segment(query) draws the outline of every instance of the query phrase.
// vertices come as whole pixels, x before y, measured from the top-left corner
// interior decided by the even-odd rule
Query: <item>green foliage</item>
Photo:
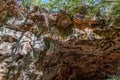
[[[120,4],[118,4],[114,6],[113,9],[112,15],[120,15]]]
[[[109,80],[120,80],[120,78],[108,78],[110,79],[106,79]]]
[[[22,4],[25,6],[28,5],[26,6],[31,6],[31,4],[32,0],[22,0]]]
[[[87,6],[88,16],[92,17],[93,15],[99,12],[104,16],[111,16],[111,15],[115,16],[120,15],[120,0],[112,0],[114,1],[110,0],[49,0],[49,2],[43,3],[42,0],[22,0],[22,4],[25,5],[29,6],[33,6],[37,5],[41,7],[42,8],[46,8],[44,9],[50,10],[50,12],[60,11],[61,10],[65,10],[69,11],[72,15],[76,14],[80,9],[80,6],[85,5]]]

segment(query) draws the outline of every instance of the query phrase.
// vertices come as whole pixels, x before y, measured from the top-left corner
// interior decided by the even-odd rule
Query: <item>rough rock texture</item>
[[[42,80],[103,80],[107,79],[110,75],[117,75],[117,77],[120,77],[117,73],[119,70],[120,64],[118,60],[120,59],[120,47],[119,49],[120,44],[119,41],[120,41],[119,37],[117,38],[113,38],[97,40],[90,41],[88,40],[72,40],[65,42],[56,42],[58,43],[60,47],[60,51],[58,53],[54,53],[50,55],[47,55],[45,59],[44,72],[45,73],[43,76]]]

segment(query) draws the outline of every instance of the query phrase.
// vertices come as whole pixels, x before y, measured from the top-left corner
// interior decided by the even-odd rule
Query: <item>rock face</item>
[[[120,39],[118,36],[117,38],[107,39],[95,40],[91,41],[87,40],[72,40],[65,42],[57,42],[57,45],[58,43],[60,47],[60,51],[57,53],[52,52],[54,53],[52,55],[46,56],[45,60],[46,59],[47,59],[45,63],[44,70],[45,76],[44,74],[42,80],[103,80],[107,79],[110,75],[117,75],[118,78],[117,72],[119,71],[120,64],[118,61],[120,58],[120,47],[119,49],[120,44],[120,42],[119,44]]]
[[[7,35],[3,35],[1,31],[4,31],[1,29],[0,32],[0,80],[103,80],[107,79],[107,77],[114,75],[116,75],[116,77],[120,77],[118,73],[120,68],[119,58],[120,60],[120,29],[118,29],[114,28],[113,30],[109,29],[105,30],[102,29],[98,30],[94,30],[91,28],[96,28],[96,25],[100,25],[98,23],[102,24],[104,21],[101,22],[97,21],[80,20],[72,18],[68,15],[70,14],[64,13],[65,12],[56,15],[50,14],[46,12],[42,12],[42,14],[39,10],[39,7],[36,6],[33,11],[28,12],[30,11],[27,7],[25,8],[17,3],[16,0],[2,0],[0,3],[0,28],[3,28],[5,24],[8,27],[4,27],[6,28],[14,30],[15,31],[6,31],[10,34],[14,33],[13,34],[14,36],[6,34]],[[94,38],[89,40],[75,40],[75,39],[67,41],[65,39],[74,33],[78,32],[79,35],[80,30],[84,30],[83,31],[81,36],[85,33],[85,37],[88,33],[89,34],[89,38],[92,33],[93,32],[101,36],[105,36],[106,39],[104,39],[94,40]],[[58,41],[60,36],[67,42],[56,41],[51,37],[58,37]],[[9,22],[9,18],[14,18],[16,19],[11,22]],[[73,28],[77,28],[76,32],[75,32]],[[84,11],[86,16],[87,12],[83,10],[83,13]],[[81,16],[85,14],[80,12]],[[87,32],[84,32],[87,28]],[[91,30],[88,29],[89,27]],[[78,39],[77,36],[76,39]]]

